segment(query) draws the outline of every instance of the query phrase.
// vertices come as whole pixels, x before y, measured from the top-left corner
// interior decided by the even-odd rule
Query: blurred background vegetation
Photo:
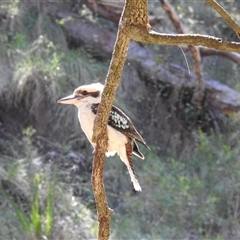
[[[67,36],[62,27],[64,22],[54,18],[43,11],[32,11],[30,7],[32,2],[11,0],[0,2],[0,229],[0,239],[95,239],[97,233],[96,210],[91,185],[92,150],[80,128],[75,107],[57,106],[57,100],[70,93],[80,85],[99,81],[104,82],[110,57],[99,57],[98,51],[90,46],[76,46]],[[152,150],[144,152],[146,160],[133,162],[143,193],[135,193],[126,169],[117,156],[106,160],[105,183],[110,207],[115,211],[112,224],[112,239],[240,239],[240,194],[239,117],[224,118],[223,130],[216,134],[211,127],[206,130],[189,128],[183,122],[178,123],[185,134],[180,141],[167,145],[162,150],[161,138],[167,138],[170,132],[161,133],[162,129],[151,126],[156,135],[152,136],[141,123],[141,116],[155,109],[151,106],[147,109],[140,109],[137,117],[131,116]],[[214,35],[229,41],[237,41],[232,31],[204,1],[192,1],[170,0],[187,32]],[[240,90],[239,81],[239,65],[215,55],[202,60],[204,76],[216,79],[236,90]],[[116,33],[118,24],[105,19],[94,13],[80,0],[73,0],[64,5],[81,18],[85,18],[102,27]],[[169,47],[146,44],[145,48],[156,52],[159,58],[155,61],[178,64],[186,68],[185,58],[178,47]],[[175,32],[174,28],[161,7],[159,1],[149,0],[149,14],[156,17],[157,21],[153,28],[160,32]],[[141,103],[142,96],[134,96],[130,104],[124,97],[124,90],[120,87],[117,97],[119,105],[127,112],[136,112],[135,105]],[[239,1],[235,0],[218,1],[240,23]],[[131,69],[123,75],[123,82],[132,81]],[[191,55],[185,52],[192,69]],[[165,101],[161,98],[154,101],[153,105],[158,101]],[[163,109],[163,116],[170,114]],[[182,141],[187,143],[182,148]]]

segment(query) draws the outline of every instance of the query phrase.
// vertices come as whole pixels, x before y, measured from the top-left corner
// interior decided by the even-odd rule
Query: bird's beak
[[[57,101],[58,103],[65,104],[76,104],[81,97],[82,96],[70,95]]]

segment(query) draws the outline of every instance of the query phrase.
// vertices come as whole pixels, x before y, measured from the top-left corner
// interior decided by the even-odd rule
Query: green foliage
[[[223,136],[215,137],[207,136],[200,132],[198,149],[196,153],[192,155],[191,159],[179,161],[179,159],[171,158],[160,158],[151,154],[147,156],[141,173],[137,170],[140,182],[142,183],[143,193],[137,194],[134,197],[126,195],[122,204],[121,209],[128,209],[123,213],[118,213],[114,220],[115,238],[129,238],[138,239],[142,238],[153,239],[183,239],[192,232],[201,239],[235,239],[239,238],[237,231],[239,224],[238,216],[240,212],[239,205],[240,183],[239,149],[230,147],[228,139]],[[129,229],[135,229],[131,236]]]
[[[66,173],[66,169],[56,171],[54,166],[44,163],[44,156],[40,156],[34,144],[34,134],[37,132],[31,127],[23,129],[23,138],[16,142],[10,140],[13,148],[19,154],[15,156],[15,152],[11,155],[6,156],[1,153],[0,158],[0,184],[1,188],[0,193],[0,202],[5,204],[0,206],[0,238],[5,237],[4,239],[58,239],[62,238],[67,239],[91,239],[96,233],[96,226],[90,215],[90,213],[79,199],[74,198],[68,183],[64,183],[60,180],[64,174],[69,179],[70,170]],[[23,146],[23,151],[18,150]]]
[[[24,231],[29,232],[30,232],[31,228],[31,224],[30,226],[29,221],[23,209],[18,206],[14,201],[10,199],[6,196],[5,196],[10,202],[19,220],[19,222],[22,226]]]
[[[19,202],[16,203],[3,192],[5,199],[7,199],[11,205],[15,213],[18,218],[20,225],[22,225],[23,231],[29,236],[35,239],[39,239],[44,236],[47,237],[51,236],[51,233],[53,225],[53,215],[54,217],[53,206],[54,186],[51,182],[52,186],[49,189],[46,198],[47,203],[46,205],[46,209],[41,209],[40,204],[40,197],[39,193],[41,182],[41,178],[40,174],[35,174],[34,178],[33,193],[33,198],[30,203],[31,207],[29,214],[25,212],[23,208],[21,207],[21,203]]]
[[[3,196],[10,204],[19,221],[19,222],[22,227],[22,231],[26,233],[26,236],[32,236],[29,238],[39,239],[43,236],[43,232],[46,237],[48,237],[51,235],[51,231],[53,224],[53,206],[55,183],[53,180],[45,183],[45,184],[49,185],[46,197],[46,207],[41,207],[40,198],[41,198],[40,193],[41,186],[43,182],[43,178],[42,173],[38,173],[33,171],[33,167],[34,163],[33,159],[37,156],[36,148],[33,146],[32,141],[35,130],[31,127],[27,127],[29,128],[23,129],[23,137],[22,141],[24,145],[25,160],[19,163],[9,164],[9,170],[7,176],[8,177],[5,181],[13,182],[15,184],[15,180],[21,171],[24,171],[21,181],[24,182],[23,187],[26,183],[28,189],[32,189],[32,200],[30,196],[28,206],[23,206],[24,203],[21,196],[15,193],[9,195],[8,192],[9,190],[3,188],[2,191]],[[29,185],[24,180],[24,175],[27,176],[25,180],[29,181],[34,183]],[[26,199],[29,198],[25,194],[27,193],[27,189],[22,188]],[[13,196],[16,196],[16,199],[13,199]],[[17,188],[21,188],[19,184]],[[26,208],[29,209],[26,212]]]
[[[55,181],[54,181],[50,183],[50,186],[48,186],[47,195],[46,206],[45,221],[45,225],[44,230],[45,236],[50,236],[52,231],[54,218],[54,210],[53,205],[54,201],[55,189]]]
[[[39,193],[40,175],[38,174],[37,173],[34,177],[34,188],[33,199],[31,205],[31,209],[30,218],[32,223],[32,227],[36,236],[39,237],[41,236],[42,229],[41,226],[41,216],[39,202]]]

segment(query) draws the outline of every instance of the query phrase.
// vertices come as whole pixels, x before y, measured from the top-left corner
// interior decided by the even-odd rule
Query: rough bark
[[[118,33],[112,56],[112,58],[106,80],[101,102],[98,109],[98,113],[95,121],[94,128],[93,142],[96,142],[96,147],[94,156],[92,177],[92,181],[97,208],[99,225],[98,239],[103,240],[108,239],[110,235],[110,224],[112,212],[108,206],[104,186],[103,179],[105,153],[107,152],[107,133],[106,128],[112,104],[113,103],[116,90],[119,85],[123,67],[125,62],[128,47],[130,40],[122,31],[120,26]]]
[[[107,76],[101,102],[99,106],[97,115],[94,126],[93,132],[94,132],[92,141],[96,143],[93,165],[92,180],[95,198],[97,206],[99,226],[98,239],[104,240],[109,238],[110,234],[110,228],[111,212],[108,206],[103,182],[104,160],[107,149],[107,143],[108,139],[107,134],[107,125],[110,112],[115,97],[115,93],[120,83],[122,73],[125,62],[130,41],[130,38],[128,34],[125,30],[128,25],[135,25],[141,28],[148,28],[148,17],[147,13],[144,9],[147,5],[147,0],[133,0],[129,1],[126,1],[121,18],[120,17],[118,32]]]

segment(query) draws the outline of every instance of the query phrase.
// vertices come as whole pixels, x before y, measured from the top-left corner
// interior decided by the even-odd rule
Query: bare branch
[[[207,56],[216,55],[220,56],[225,57],[238,64],[239,66],[240,64],[240,55],[235,53],[229,52],[225,52],[213,49],[211,49],[203,47],[199,47],[199,50],[202,57]],[[169,16],[170,19],[178,32],[184,34],[186,33],[185,29],[183,28],[175,11],[170,5],[169,3],[168,3],[164,0],[160,0],[162,4],[163,9],[166,11]]]
[[[119,85],[124,64],[126,59],[128,47],[131,40],[124,30],[127,24],[131,24],[139,26],[144,29],[149,28],[147,11],[144,11],[144,6],[147,10],[147,0],[126,0],[122,15],[120,20],[118,32],[106,80],[101,102],[99,106],[93,130],[93,134],[92,141],[96,143],[96,145],[93,163],[92,182],[97,206],[99,226],[98,239],[107,240],[110,234],[110,223],[112,212],[108,206],[104,187],[103,178],[104,164],[105,154],[107,151],[108,140],[107,135],[107,125],[111,108],[113,103],[116,90]]]
[[[171,6],[169,3],[164,0],[160,0],[161,3],[163,8],[166,12],[168,15],[174,26],[178,32],[184,34],[182,33],[186,33],[185,32],[183,28],[175,11]]]
[[[111,219],[112,211],[108,206],[104,187],[103,178],[105,155],[107,151],[108,140],[107,133],[107,124],[109,117],[110,111],[113,103],[116,90],[119,85],[123,67],[124,65],[130,40],[123,32],[121,27],[119,27],[118,33],[111,60],[107,76],[104,90],[102,96],[102,100],[99,106],[97,115],[94,126],[93,133],[94,133],[92,141],[96,142],[96,146],[94,156],[93,164],[92,181],[97,208],[98,214],[99,227],[98,238],[100,240],[105,240],[109,239],[110,233],[110,223]]]
[[[96,142],[96,145],[93,163],[92,181],[97,207],[98,214],[99,228],[98,239],[104,240],[109,238],[110,232],[110,221],[112,213],[107,204],[103,180],[103,175],[105,154],[107,151],[108,140],[107,135],[107,130],[106,128],[112,104],[113,103],[116,90],[119,85],[122,71],[125,61],[129,43],[130,39],[122,33],[120,28],[117,38],[113,53],[112,58],[106,80],[106,84],[103,93],[101,102],[99,106],[98,113],[95,122],[93,132],[93,142]]]
[[[143,31],[143,29],[139,28],[130,25],[125,29],[133,40],[140,42],[157,44],[166,45],[192,45],[203,46],[220,50],[224,51],[235,52],[239,52],[240,54],[240,43],[236,42],[230,42],[224,41],[220,38],[213,37],[213,36],[194,34],[166,34],[160,33],[153,31]]]
[[[199,49],[202,57],[216,55],[227,58],[239,65],[240,65],[240,54],[231,52],[225,52],[213,49],[206,48],[204,47],[200,47]]]
[[[189,48],[193,57],[194,61],[194,68],[196,81],[196,85],[192,99],[192,103],[200,108],[201,106],[204,95],[205,87],[205,83],[202,72],[201,61],[201,56],[198,47],[191,45],[189,45]]]
[[[237,35],[239,39],[240,37],[240,28],[237,23],[233,20],[221,5],[214,0],[205,0],[211,7],[215,9],[228,24],[235,32]]]

